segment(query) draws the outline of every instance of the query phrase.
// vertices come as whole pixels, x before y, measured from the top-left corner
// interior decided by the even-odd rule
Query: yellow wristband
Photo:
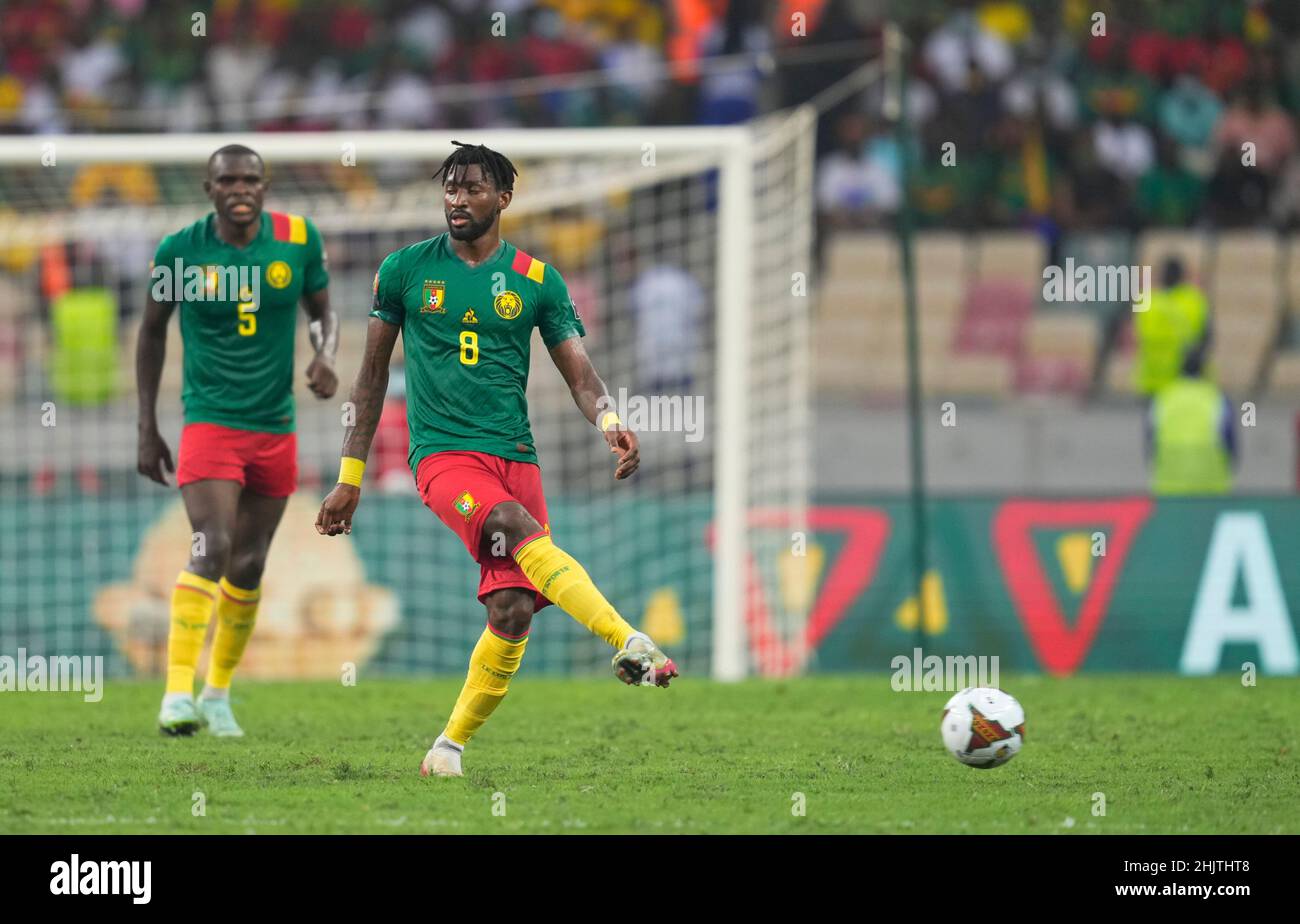
[[[362,460],[351,457],[342,457],[338,478],[338,483],[360,487],[366,463]]]
[[[618,415],[613,411],[608,411],[602,416],[598,425],[602,432],[607,431],[614,426],[621,426],[622,422]]]

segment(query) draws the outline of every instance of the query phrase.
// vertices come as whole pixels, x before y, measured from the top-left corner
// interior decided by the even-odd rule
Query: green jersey
[[[478,266],[471,267],[452,251],[448,233],[388,254],[374,279],[374,305],[371,316],[402,327],[410,440],[409,463],[414,473],[423,457],[442,450],[478,451],[511,460],[537,462],[529,423],[526,396],[532,330],[537,327],[548,349],[586,332],[562,278],[556,270],[502,240],[496,253]]]
[[[161,240],[150,271],[155,300],[178,305],[184,351],[182,396],[186,424],[202,422],[255,431],[287,433],[294,429],[293,371],[296,321],[300,296],[325,288],[329,280],[321,237],[312,223],[301,216],[263,211],[257,237],[241,250],[217,237],[214,213]]]

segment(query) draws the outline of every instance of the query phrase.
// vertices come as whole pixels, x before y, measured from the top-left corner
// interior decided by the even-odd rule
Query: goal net
[[[309,216],[326,240],[333,306],[341,319],[338,396],[319,402],[304,387],[310,344],[305,316],[299,323],[295,382],[301,483],[271,547],[258,623],[241,676],[338,677],[341,672],[460,673],[483,624],[475,563],[418,499],[407,466],[401,341],[352,536],[325,540],[314,532],[315,510],[337,471],[347,396],[361,357],[374,273],[386,253],[445,230],[440,194],[430,178],[456,133],[382,133],[31,137],[0,140],[0,453],[0,653],[103,655],[112,674],[154,676],[164,670],[170,588],[189,555],[191,537],[176,488],[163,489],[136,474],[135,342],[157,241],[208,211],[201,180],[208,155],[223,143],[244,142],[265,156],[271,181],[265,208]],[[536,334],[528,396],[554,537],[580,560],[627,619],[649,631],[689,672],[728,678],[799,670],[808,596],[789,589],[808,493],[808,314],[811,302],[812,114],[797,110],[748,127],[478,132],[472,138],[510,155],[520,170],[513,203],[503,217],[503,237],[562,272],[585,324],[586,345],[622,416],[642,439],[642,470],[629,482],[614,482],[612,455],[575,406]],[[578,674],[608,670],[608,649],[555,607],[535,619],[527,670]],[[173,317],[158,409],[163,434],[175,457],[180,435],[181,339]]]

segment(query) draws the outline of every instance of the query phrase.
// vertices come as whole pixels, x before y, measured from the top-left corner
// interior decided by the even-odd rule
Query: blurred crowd
[[[31,131],[387,129],[494,126],[564,126],[739,122],[759,112],[765,71],[755,61],[783,43],[794,44],[782,3],[702,0],[318,0],[9,0],[0,6],[0,130]],[[865,36],[871,3],[847,23],[838,11],[826,22],[826,8],[845,5],[820,1],[800,5],[812,21],[797,38],[800,45]],[[743,56],[732,67],[717,59]],[[698,66],[707,57],[719,66]]]
[[[0,6],[0,132],[386,129],[733,123],[807,99],[878,54],[881,25],[898,15],[915,43],[906,96],[908,115],[918,131],[916,148],[901,153],[882,114],[883,83],[832,108],[819,129],[818,205],[825,225],[866,227],[891,221],[900,204],[904,155],[921,225],[1086,230],[1154,225],[1293,226],[1300,223],[1300,176],[1296,120],[1300,107],[1300,2],[1291,0],[495,0],[9,0]]]
[[[1151,226],[1293,227],[1300,222],[1300,158],[1297,154],[1297,114],[1300,110],[1300,4],[1292,0],[1178,0],[1174,2],[1042,2],[996,0],[937,4],[915,23],[919,39],[906,99],[920,143],[908,153],[909,177],[922,225],[1033,227],[1045,232]],[[867,103],[836,111],[819,172],[819,206],[832,224],[866,226],[889,220],[900,204],[901,163],[892,128],[881,119],[879,93]]]

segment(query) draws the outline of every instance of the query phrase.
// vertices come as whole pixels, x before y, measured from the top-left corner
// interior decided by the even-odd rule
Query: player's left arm
[[[315,354],[306,371],[310,390],[319,398],[327,399],[333,396],[337,389],[338,381],[334,366],[338,343],[338,320],[330,305],[328,287],[303,295],[302,304],[311,322],[310,335]]]
[[[338,317],[331,308],[329,298],[327,260],[321,238],[313,223],[307,222],[309,255],[306,263],[302,305],[310,320],[310,337],[315,354],[306,371],[309,388],[318,398],[327,399],[336,394],[338,383],[335,365],[339,333]]]
[[[635,433],[624,428],[616,413],[611,408],[613,403],[605,384],[594,368],[579,336],[574,335],[550,348],[549,353],[568,386],[576,404],[589,421],[601,429],[611,452],[619,455],[614,478],[619,480],[627,478],[636,471],[639,465],[639,443]]]

